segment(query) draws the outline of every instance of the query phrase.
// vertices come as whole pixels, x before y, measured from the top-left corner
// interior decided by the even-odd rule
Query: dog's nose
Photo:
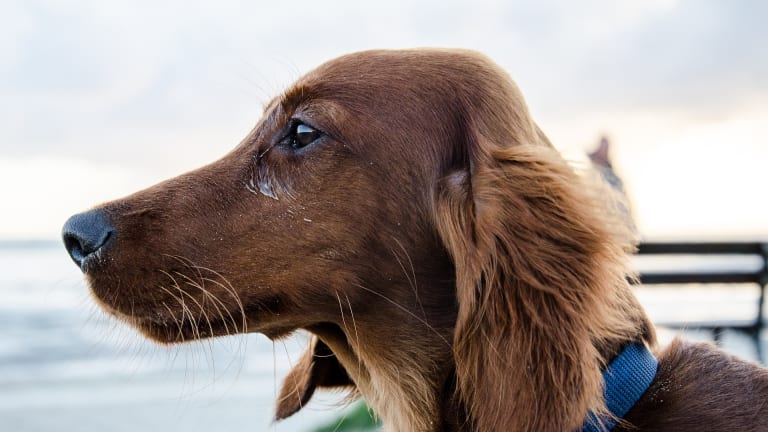
[[[114,229],[110,224],[105,214],[102,210],[97,209],[74,215],[67,220],[62,230],[62,236],[64,244],[69,254],[75,263],[85,272],[85,268],[84,264],[89,257],[93,256],[113,238]]]

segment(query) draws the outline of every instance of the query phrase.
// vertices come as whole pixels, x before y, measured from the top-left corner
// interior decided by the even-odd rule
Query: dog
[[[313,335],[308,351],[286,377],[277,405],[277,420],[297,412],[318,388],[346,388],[364,397],[388,430],[397,431],[768,431],[768,372],[758,366],[732,357],[709,345],[675,341],[663,350],[658,347],[654,328],[627,283],[634,237],[599,185],[564,161],[532,119],[520,92],[504,70],[479,53],[460,50],[423,49],[368,51],[346,55],[319,66],[265,106],[263,118],[239,145],[217,162],[69,218],[63,229],[63,241],[102,307],[155,341],[169,344],[236,333],[259,332],[275,340],[302,328]],[[631,393],[630,402],[617,409],[612,392]]]

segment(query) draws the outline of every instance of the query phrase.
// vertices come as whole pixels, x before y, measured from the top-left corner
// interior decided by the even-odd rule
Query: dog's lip
[[[116,298],[112,295],[103,296],[100,292],[91,289],[91,296],[95,298],[101,310],[121,321],[135,327],[151,326],[156,327],[175,327],[193,324],[201,329],[215,328],[221,326],[240,332],[247,326],[245,317],[239,312],[223,312],[223,315],[209,311],[189,311],[185,312],[181,310],[175,311],[163,301],[143,302],[130,305],[130,310],[125,310],[128,306],[118,302]]]
[[[170,311],[157,310],[144,314],[127,314],[109,307],[108,312],[119,320],[147,335],[152,339],[165,343],[181,342],[218,336],[223,336],[248,332],[248,326],[246,322],[233,323],[228,320],[219,318],[206,318],[202,316],[195,320],[191,320],[187,315],[180,319],[181,315],[174,317]]]
[[[112,316],[131,325],[140,324],[171,325],[175,325],[179,318],[187,316],[180,310],[174,315],[173,311],[161,300],[139,300],[128,305],[122,298],[123,295],[130,295],[130,290],[126,293],[119,293],[114,290],[107,290],[99,289],[94,285],[94,281],[90,279],[89,284],[91,297],[95,299],[100,309]]]
[[[129,313],[122,310],[111,301],[115,299],[104,298],[91,288],[91,296],[95,298],[101,310],[121,321],[133,326],[138,327],[145,325],[167,326],[176,325],[178,319],[171,314],[170,311],[162,309],[154,309],[142,313],[142,310],[135,308]]]
[[[136,314],[138,313],[127,314],[107,304],[106,310],[108,313],[120,320],[134,326],[149,325],[166,326],[175,325],[178,321],[172,317],[163,315],[160,311],[153,312],[148,314]]]

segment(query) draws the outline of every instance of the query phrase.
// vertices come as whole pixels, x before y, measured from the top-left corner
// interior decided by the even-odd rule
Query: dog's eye
[[[288,139],[288,144],[295,149],[299,149],[311,144],[319,138],[323,134],[312,127],[300,122],[296,122],[292,127]]]

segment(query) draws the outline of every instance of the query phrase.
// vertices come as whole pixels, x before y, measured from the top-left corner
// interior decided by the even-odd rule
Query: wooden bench
[[[768,285],[768,243],[758,242],[655,242],[647,241],[640,244],[637,253],[639,257],[655,256],[667,264],[674,263],[673,256],[711,257],[724,256],[752,257],[758,264],[747,269],[742,268],[733,270],[692,267],[684,265],[669,270],[670,265],[665,265],[665,270],[640,270],[637,282],[643,285],[677,284],[715,284],[719,285],[736,284],[753,284],[759,291],[755,316],[723,320],[666,322],[657,324],[671,328],[703,329],[712,331],[714,340],[719,343],[724,329],[732,329],[748,333],[754,340],[758,354],[762,357],[758,340],[759,332],[764,324],[764,307],[766,286]]]

